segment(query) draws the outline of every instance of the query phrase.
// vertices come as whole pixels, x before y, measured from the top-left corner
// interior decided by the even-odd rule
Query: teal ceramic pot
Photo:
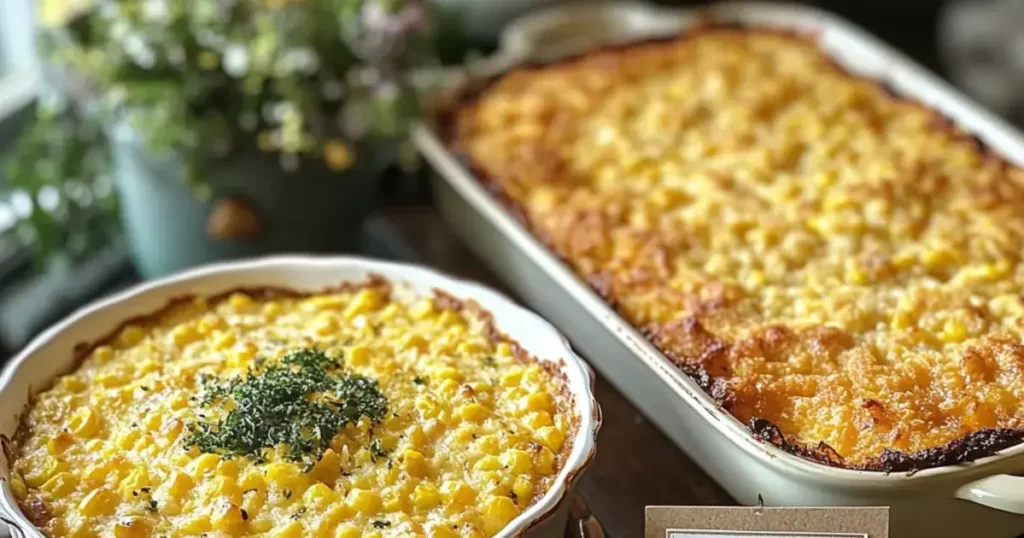
[[[206,174],[213,195],[206,200],[198,200],[184,182],[178,159],[173,155],[155,155],[126,135],[112,135],[114,169],[124,228],[138,272],[145,278],[152,278],[217,260],[249,257],[273,253],[313,253],[350,251],[357,244],[362,224],[373,207],[377,177],[389,160],[384,154],[389,153],[383,146],[361,148],[353,166],[343,172],[331,172],[322,161],[305,161],[297,172],[289,173],[281,169],[277,156],[256,151],[240,153],[211,164]]]

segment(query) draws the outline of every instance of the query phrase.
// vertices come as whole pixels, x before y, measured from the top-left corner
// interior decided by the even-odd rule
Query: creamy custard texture
[[[1024,346],[1022,342],[1024,271],[1024,172],[983,151],[925,107],[895,98],[879,85],[844,74],[811,40],[757,29],[708,28],[674,40],[601,51],[550,66],[519,69],[501,77],[455,113],[452,141],[484,179],[503,193],[532,229],[672,359],[742,420],[768,419],[791,441],[817,448],[833,465],[878,468],[888,449],[917,455],[984,429],[1021,429],[1024,409]]]
[[[574,423],[565,383],[493,330],[488,313],[443,296],[409,301],[394,299],[387,284],[374,283],[354,290],[303,297],[273,293],[233,295],[208,302],[200,299],[180,304],[153,318],[124,327],[108,344],[96,347],[76,370],[39,395],[25,417],[23,430],[15,443],[11,485],[24,511],[49,537],[248,536],[353,538],[398,536],[491,537],[547,490],[563,463]],[[363,376],[386,398],[388,412],[377,421],[363,415],[324,442],[323,451],[295,459],[287,446],[278,446],[254,456],[205,452],[190,443],[199,424],[217,425],[243,400],[228,400],[226,405],[208,404],[205,395],[215,386],[255,379],[276,367],[278,379],[290,379],[301,369],[287,362],[296,358],[327,357],[340,363],[335,376]],[[342,406],[335,393],[304,396],[301,403],[326,402]],[[299,431],[297,439],[314,439],[310,431]],[[266,396],[266,384],[258,385],[257,396]],[[259,413],[245,413],[246,419],[258,421]]]

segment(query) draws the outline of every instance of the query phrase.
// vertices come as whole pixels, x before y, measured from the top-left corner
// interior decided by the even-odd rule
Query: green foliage
[[[339,170],[360,156],[349,156],[356,140],[371,136],[400,137],[418,109],[410,70],[431,63],[434,51],[426,7],[415,0],[94,0],[88,9],[63,26],[46,29],[40,43],[46,58],[69,83],[78,114],[45,105],[8,161],[10,189],[23,191],[33,202],[32,214],[22,223],[22,237],[31,242],[44,260],[71,241],[84,209],[79,201],[63,199],[84,188],[93,192],[103,211],[112,208],[105,131],[116,125],[129,127],[155,151],[170,150],[180,155],[186,179],[198,194],[208,190],[203,172],[208,162],[252,145],[281,156],[282,167],[293,172],[304,160],[324,158],[328,165]],[[47,210],[38,198],[54,186],[61,196],[59,215]]]
[[[6,187],[13,196],[28,200],[30,211],[18,224],[16,231],[23,242],[35,245],[41,262],[53,252],[76,258],[89,252],[97,245],[108,241],[116,232],[116,203],[109,173],[109,155],[95,124],[80,121],[65,109],[63,102],[50,101],[37,104],[35,119],[23,132],[12,151],[15,158],[8,159],[4,168]]]

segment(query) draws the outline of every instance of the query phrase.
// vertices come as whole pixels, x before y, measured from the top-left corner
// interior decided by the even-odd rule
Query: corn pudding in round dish
[[[49,537],[264,536],[284,537],[521,536],[565,520],[559,501],[592,455],[599,415],[590,390],[590,373],[551,327],[493,292],[421,269],[357,260],[283,258],[207,268],[149,286],[78,315],[36,344],[5,373],[3,394],[40,385],[17,378],[43,356],[32,351],[86,335],[81,322],[96,318],[111,336],[90,344],[64,347],[78,352],[46,390],[35,392],[15,431],[4,427],[9,491],[27,520]]]
[[[669,38],[599,49],[544,65],[516,67],[471,90],[442,121],[449,147],[528,229],[665,356],[760,438],[822,464],[890,473],[953,465],[991,455],[1024,440],[1024,260],[1024,173],[925,106],[895,96],[876,81],[847,74],[809,35],[762,27],[709,24]]]

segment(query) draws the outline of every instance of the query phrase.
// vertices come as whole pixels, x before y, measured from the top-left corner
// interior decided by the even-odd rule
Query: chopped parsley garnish
[[[425,384],[425,381],[423,377],[419,376],[415,376],[413,379],[413,383],[418,386]]]
[[[390,521],[382,520],[375,520],[372,522],[372,526],[377,529],[381,529],[386,528],[391,526],[391,522]]]
[[[190,435],[185,442],[186,447],[197,446],[202,452],[233,456],[250,456],[261,460],[265,450],[282,446],[288,447],[281,455],[292,461],[304,461],[308,465],[319,460],[335,435],[346,426],[365,416],[377,424],[387,415],[387,401],[374,380],[361,376],[344,373],[339,362],[316,349],[303,349],[288,354],[277,363],[269,364],[259,362],[244,375],[219,384],[214,380],[207,381],[201,404],[205,406],[217,406],[228,412],[224,418],[215,422],[197,421],[189,424]]]
[[[155,500],[150,500],[146,509],[147,510],[151,512],[156,512],[158,508],[158,502]]]

